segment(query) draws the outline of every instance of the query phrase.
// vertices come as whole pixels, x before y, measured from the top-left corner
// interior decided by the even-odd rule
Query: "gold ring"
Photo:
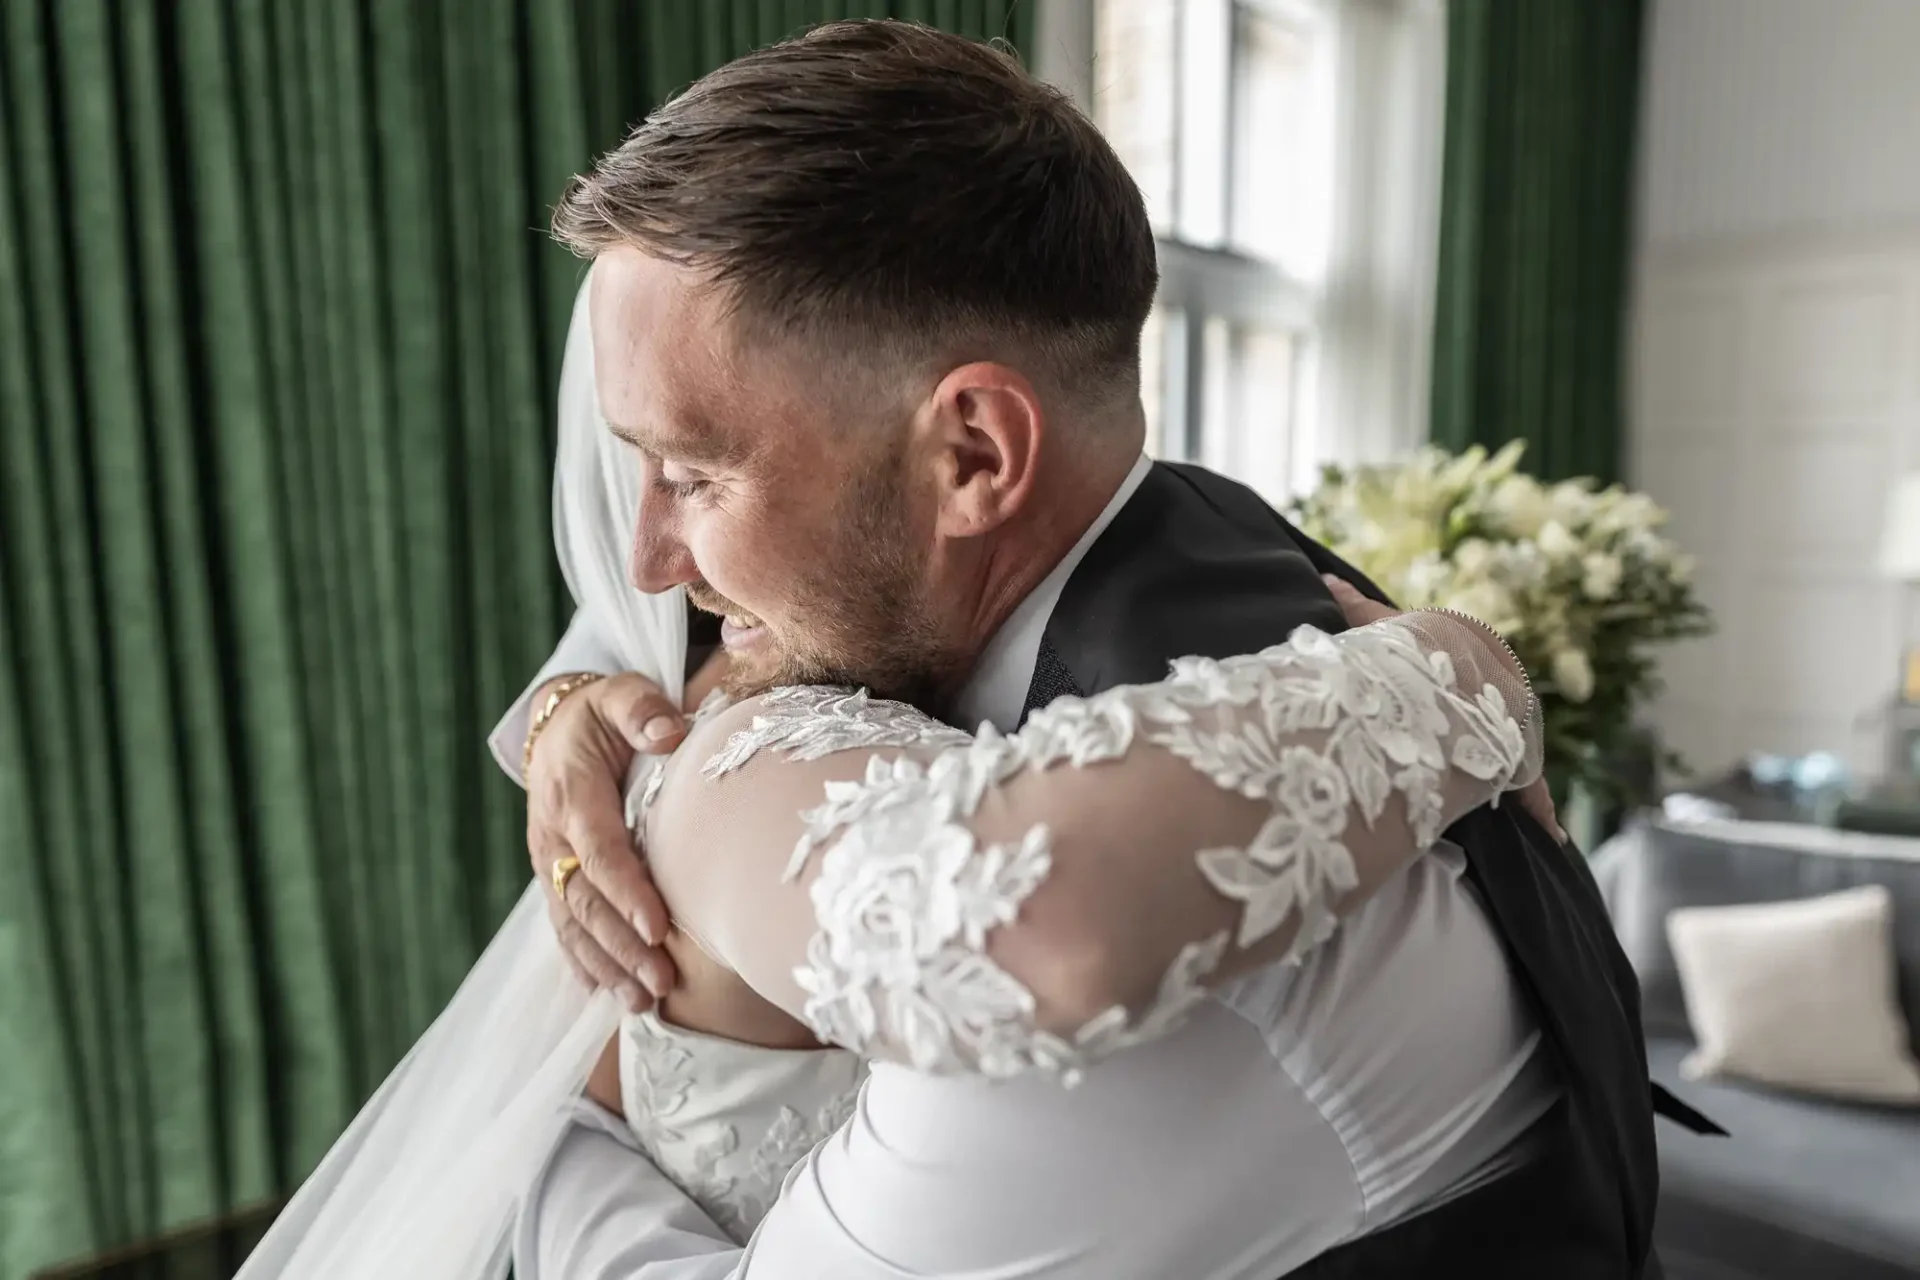
[[[550,874],[551,883],[557,897],[564,902],[568,880],[581,868],[581,860],[577,856],[568,855],[560,858],[553,863]]]

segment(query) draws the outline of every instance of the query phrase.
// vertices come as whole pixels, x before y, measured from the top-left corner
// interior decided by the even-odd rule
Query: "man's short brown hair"
[[[556,237],[585,257],[622,244],[694,268],[724,289],[744,321],[876,359],[890,352],[917,362],[990,358],[1025,362],[1028,372],[1073,394],[1109,395],[1137,390],[1140,333],[1157,284],[1153,238],[1139,190],[1099,131],[1059,92],[1035,79],[1001,48],[907,23],[859,20],[825,25],[726,64],[653,112],[619,147],[571,183],[553,218]]]

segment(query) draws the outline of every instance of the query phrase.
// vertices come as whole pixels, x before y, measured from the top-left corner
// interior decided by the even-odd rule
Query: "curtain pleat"
[[[486,756],[483,734],[558,636],[569,606],[553,559],[549,510],[553,390],[581,265],[545,239],[546,213],[567,179],[663,98],[727,59],[832,17],[897,16],[1024,45],[1033,5],[986,0],[3,0],[0,25],[0,1278],[271,1200],[293,1187],[454,989],[526,877],[521,799]]]
[[[1612,482],[1621,476],[1623,445],[1622,353],[1629,274],[1635,138],[1645,0],[1590,4],[1559,0],[1451,0],[1448,6],[1447,95],[1430,426],[1433,440],[1452,449],[1527,441],[1526,468],[1549,479],[1585,475]]]
[[[69,649],[68,636],[95,636],[91,591],[68,571],[90,558],[84,523],[77,545],[62,545],[54,536],[81,490],[71,455],[71,385],[57,375],[71,364],[65,329],[39,325],[44,297],[61,292],[58,266],[36,252],[50,238],[50,210],[26,196],[29,183],[52,184],[44,40],[37,11],[8,9],[0,29],[0,170],[14,176],[0,190],[0,487],[0,610],[0,905],[0,942],[0,1062],[27,1087],[0,1087],[0,1161],[12,1221],[35,1223],[36,1238],[0,1253],[0,1265],[11,1276],[51,1246],[88,1240],[94,1224],[121,1210],[123,1185],[89,1176],[115,1161],[122,1132],[109,1038],[119,969],[91,935],[120,932],[94,916],[97,884],[81,851],[94,847],[108,785],[98,703],[77,680],[91,673],[90,652]],[[51,1082],[88,1080],[92,1097]]]

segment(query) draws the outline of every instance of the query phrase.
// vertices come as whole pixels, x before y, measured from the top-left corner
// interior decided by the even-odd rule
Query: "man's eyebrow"
[[[668,435],[608,421],[607,427],[615,437],[653,458],[694,465],[737,465],[745,460],[746,451],[714,430],[696,430]]]

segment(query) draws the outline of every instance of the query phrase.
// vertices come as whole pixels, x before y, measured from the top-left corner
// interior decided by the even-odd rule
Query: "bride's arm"
[[[969,739],[896,707],[813,690],[784,691],[729,709],[698,728],[672,764],[649,821],[654,872],[681,925],[768,999],[849,1048],[939,1071],[1074,1070],[1091,1058],[1165,1029],[1211,984],[1258,965],[1298,956],[1465,812],[1533,778],[1540,764],[1539,720],[1523,673],[1496,636],[1455,615],[1409,614],[1331,637],[1308,629],[1259,657],[1182,662],[1168,681],[1055,704],[1010,738]]]

